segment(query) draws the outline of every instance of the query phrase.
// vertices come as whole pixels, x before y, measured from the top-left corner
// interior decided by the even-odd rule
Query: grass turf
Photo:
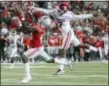
[[[2,64],[1,67],[1,85],[108,85],[108,64],[105,64],[101,62],[82,62],[78,63],[74,63],[73,66],[73,71],[72,71],[67,67],[65,67],[65,73],[62,75],[53,75],[57,69],[57,64],[49,64],[45,63],[35,64],[31,64],[31,69],[32,79],[29,83],[25,84],[22,84],[21,81],[23,79],[24,75],[24,69],[22,64],[16,64],[14,68],[13,69],[9,69],[10,64]]]

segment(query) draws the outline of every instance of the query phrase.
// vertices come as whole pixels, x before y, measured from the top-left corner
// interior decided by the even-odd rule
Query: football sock
[[[24,64],[25,68],[25,76],[26,78],[31,77],[30,70],[30,68],[29,63],[26,63]]]

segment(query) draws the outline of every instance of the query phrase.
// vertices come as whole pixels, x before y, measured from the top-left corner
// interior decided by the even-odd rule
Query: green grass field
[[[57,64],[49,64],[45,63],[35,64],[31,64],[31,66],[32,80],[28,83],[23,85],[108,85],[108,64],[105,64],[101,62],[81,62],[79,63],[74,63],[73,66],[73,71],[72,71],[67,67],[65,67],[65,73],[62,75],[53,75],[57,69]],[[24,69],[22,64],[16,64],[14,68],[13,69],[9,69],[10,64],[2,64],[1,67],[1,85],[22,85],[22,83],[20,81],[23,79],[24,75]]]

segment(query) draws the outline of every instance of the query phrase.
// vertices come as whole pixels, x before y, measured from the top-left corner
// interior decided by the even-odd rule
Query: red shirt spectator
[[[37,11],[34,13],[34,16],[38,19],[45,15],[43,12]]]
[[[3,17],[8,17],[8,9],[6,8],[4,8],[2,12],[2,17],[5,18]]]
[[[11,25],[8,27],[11,29],[16,29],[22,26],[22,24],[20,20],[17,16],[16,16],[12,18]]]
[[[26,22],[31,23],[33,22],[32,17],[29,13],[26,13],[25,20]]]
[[[99,40],[98,40],[95,45],[97,48],[99,47],[103,48],[104,44],[103,41]]]
[[[52,36],[48,38],[48,45],[51,46],[55,46],[53,47],[57,46],[58,46],[58,47],[62,45],[62,38],[58,36]]]

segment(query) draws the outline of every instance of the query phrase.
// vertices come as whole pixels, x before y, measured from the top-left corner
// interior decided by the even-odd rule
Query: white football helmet
[[[52,19],[48,16],[45,16],[41,17],[38,21],[38,23],[42,26],[47,29],[51,28],[51,27],[53,23]]]

